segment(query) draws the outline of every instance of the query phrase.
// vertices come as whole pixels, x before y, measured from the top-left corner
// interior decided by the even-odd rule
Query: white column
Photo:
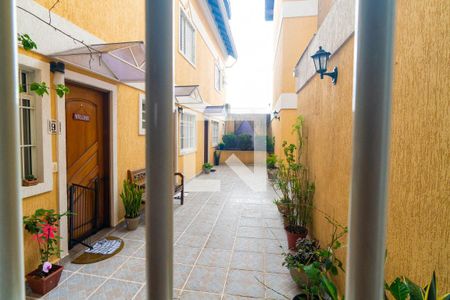
[[[173,124],[173,30],[173,1],[161,0],[146,0],[146,110],[146,127],[146,166],[147,180],[146,185],[149,191],[149,199],[146,206],[146,228],[147,286],[148,298],[154,300],[167,300],[172,299],[173,289],[173,192],[174,187],[173,162],[174,135]]]
[[[22,202],[20,191],[19,133],[18,76],[17,41],[15,0],[1,0],[0,5],[0,62],[1,66],[0,79],[0,101],[1,105],[0,114],[0,218],[1,222],[0,231],[0,299],[25,299],[24,282],[22,211]]]
[[[349,244],[347,258],[346,299],[353,300],[379,300],[383,298],[384,263],[385,249],[388,164],[390,133],[390,128],[393,46],[395,12],[395,0],[358,0],[356,18],[354,86],[354,98],[355,108],[353,142],[352,184],[351,195],[349,230]]]
[[[67,211],[68,208],[67,203],[67,189],[66,166],[66,141],[64,131],[65,133],[65,96],[61,97],[56,96],[57,116],[59,128],[58,133],[58,148],[57,152],[58,166],[58,189],[59,209],[59,213],[63,213]],[[68,228],[68,218],[62,218],[60,221],[60,232],[62,239],[60,243],[61,258],[68,255],[68,245],[69,241]],[[54,70],[53,83],[55,86],[59,84],[65,84],[64,64],[58,63],[63,66],[58,71]]]

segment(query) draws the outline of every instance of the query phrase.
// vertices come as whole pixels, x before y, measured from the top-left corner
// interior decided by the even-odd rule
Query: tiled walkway
[[[274,193],[269,184],[265,192],[255,192],[245,185],[233,171],[227,167],[219,167],[215,173],[200,176],[199,179],[218,179],[222,182],[220,192],[190,192],[184,205],[175,209],[174,226],[174,298],[186,300],[191,299],[287,299],[272,290],[277,291],[291,299],[297,290],[287,270],[282,265],[281,246],[285,247],[286,240],[280,216],[273,203]],[[141,224],[137,231],[129,232],[121,227],[110,234],[121,237],[125,242],[125,247],[118,255],[99,263],[88,265],[66,264],[60,286],[41,299],[146,299],[144,251],[144,237],[145,225]]]

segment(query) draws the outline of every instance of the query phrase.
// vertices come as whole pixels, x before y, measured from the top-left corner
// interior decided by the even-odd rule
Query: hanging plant
[[[28,34],[18,34],[18,41],[26,51],[32,51],[33,49],[37,49],[37,45],[31,38]],[[30,91],[36,93],[37,95],[42,97],[45,94],[49,95],[49,88],[45,82],[37,83],[39,82],[34,82],[30,84]],[[57,84],[55,90],[56,94],[60,97],[70,93],[70,89],[63,84]],[[23,88],[19,83],[19,93],[25,92]]]

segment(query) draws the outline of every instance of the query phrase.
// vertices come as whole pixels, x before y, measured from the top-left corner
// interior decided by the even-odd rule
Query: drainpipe
[[[173,100],[173,73],[173,1],[161,0],[146,0],[146,100],[147,127],[146,132],[146,171],[148,175],[146,185],[148,187],[150,199],[147,201],[145,218],[146,224],[147,289],[148,299],[163,300],[172,299],[173,289],[173,184],[174,177],[173,172],[173,113],[174,109]]]
[[[395,0],[358,0],[356,17],[354,85],[354,101],[355,105],[353,143],[352,181],[349,228],[349,244],[347,256],[346,299],[353,300],[376,300],[383,299],[383,292],[386,222],[388,166],[390,135],[390,128],[392,77],[392,71],[395,12]]]
[[[21,183],[19,153],[19,133],[18,72],[16,14],[16,2],[12,0],[0,1],[0,39],[2,43],[0,50],[0,61],[2,65],[2,72],[0,72],[0,94],[2,98],[2,106],[0,110],[0,205],[0,240],[3,244],[0,248],[0,299],[25,299],[24,282],[22,211],[22,202],[20,190]]]

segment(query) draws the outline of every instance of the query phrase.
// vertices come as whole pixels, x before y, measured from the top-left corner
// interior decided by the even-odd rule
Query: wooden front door
[[[71,91],[66,97],[66,152],[67,164],[68,206],[74,214],[69,223],[69,233],[71,241],[82,241],[102,228],[108,225],[109,197],[109,185],[108,181],[109,169],[109,123],[108,94],[74,84],[67,84]]]

